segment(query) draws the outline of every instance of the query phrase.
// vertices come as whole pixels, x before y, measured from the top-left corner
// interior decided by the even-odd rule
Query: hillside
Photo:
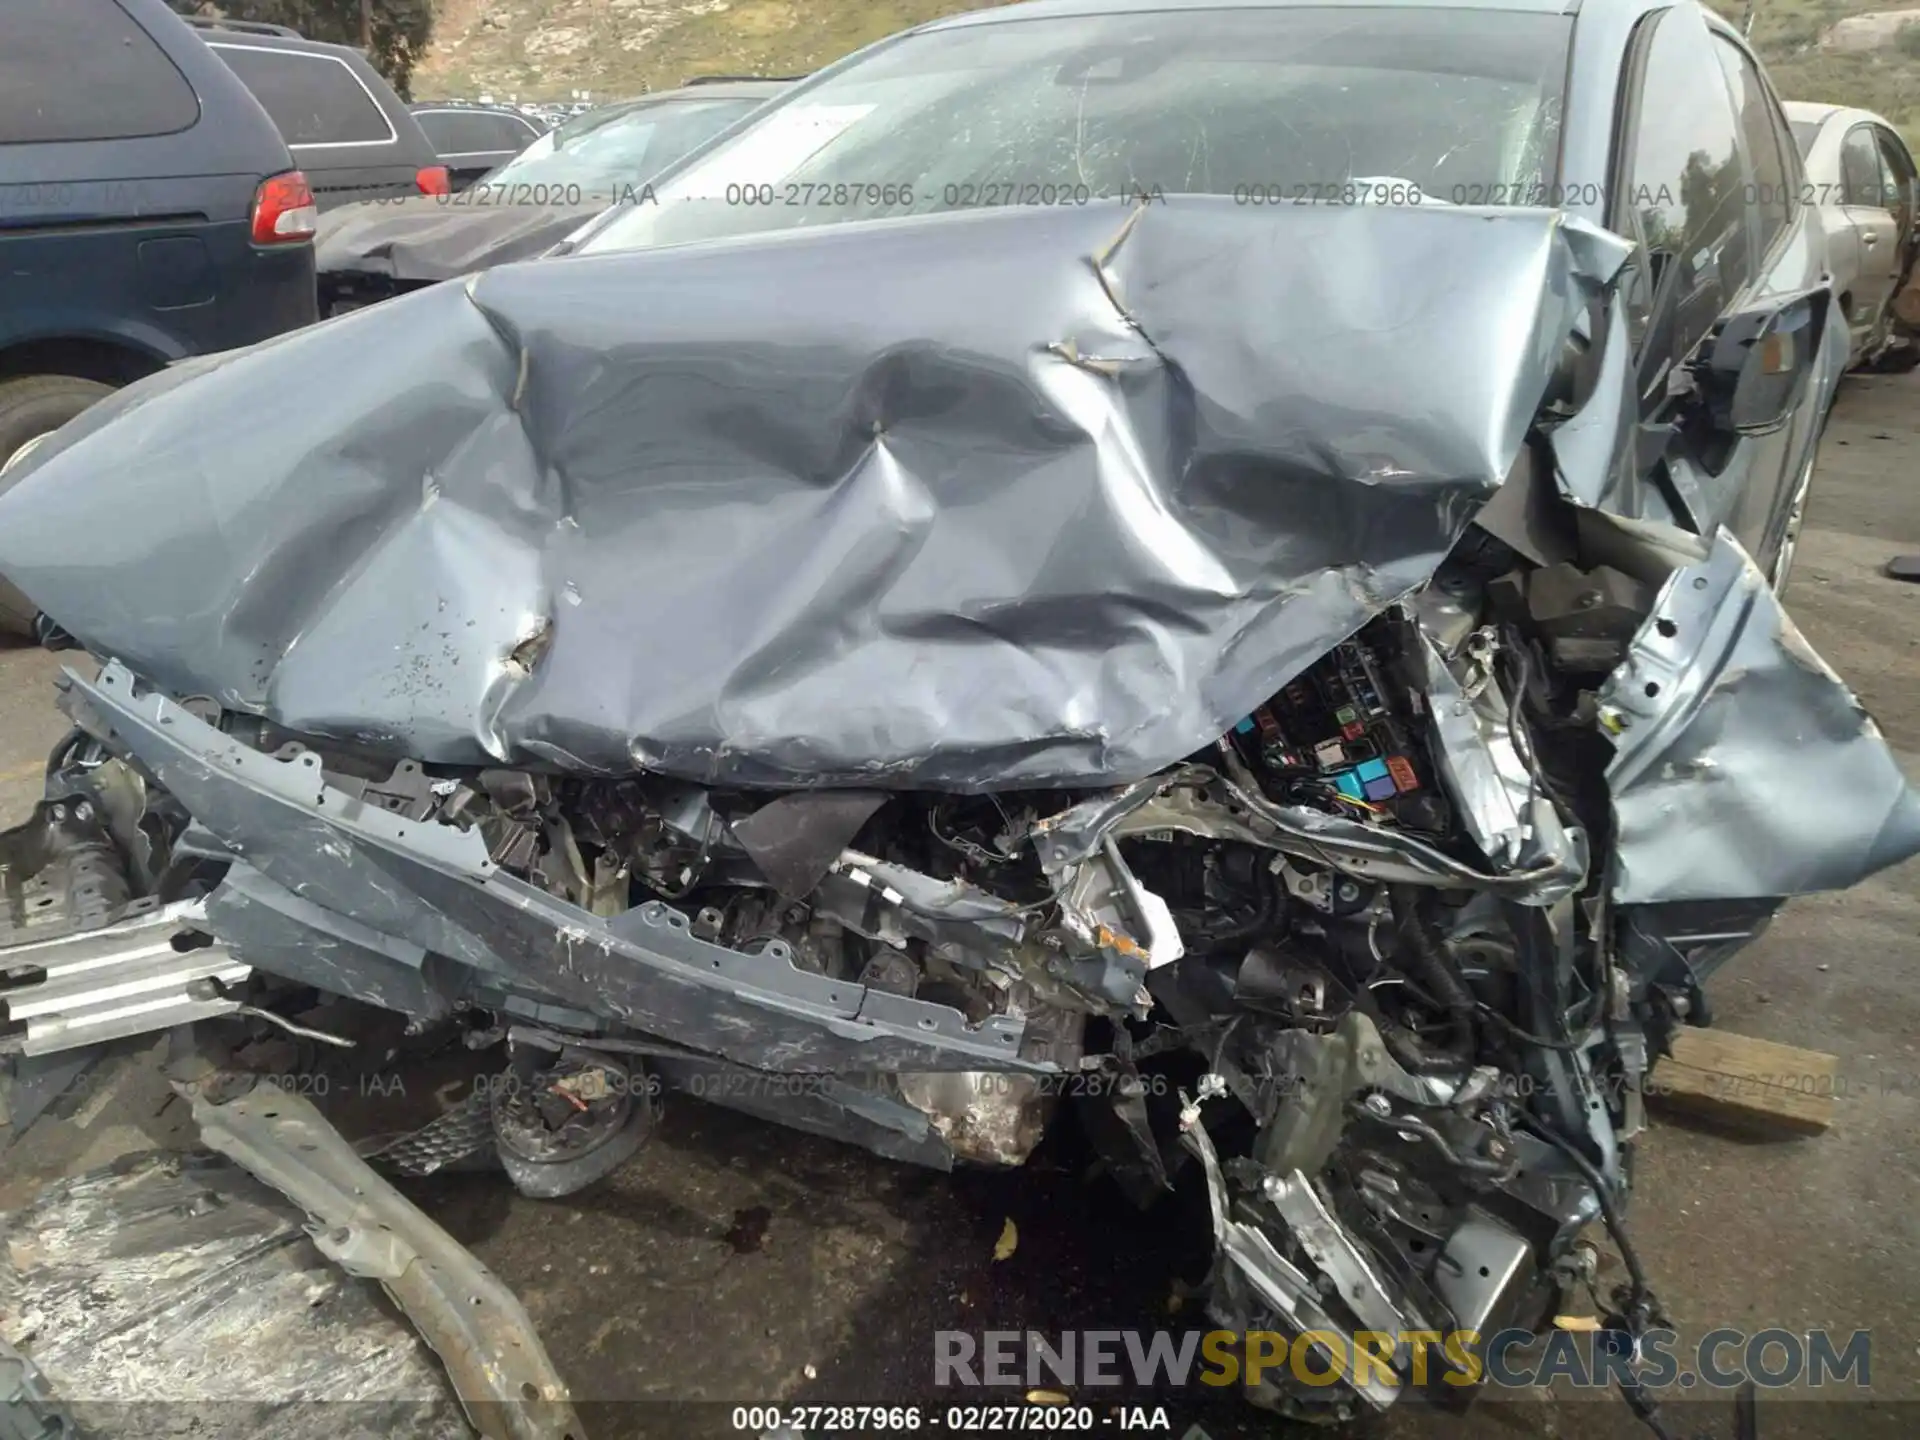
[[[1881,114],[1904,132],[1910,144],[1920,150],[1920,31],[1891,34],[1868,50],[1852,51],[1822,47],[1821,42],[1836,23],[1850,17],[1902,8],[1899,0],[1760,0],[1750,37],[1784,98],[1854,105]],[[1739,24],[1745,6],[1726,0],[1709,0],[1718,11]]]
[[[803,74],[874,39],[945,13],[978,7],[982,0],[439,0],[435,42],[414,80],[420,98],[517,94],[523,99],[565,98],[576,88],[606,99],[666,87],[697,73]],[[1887,9],[1887,0],[1760,0],[1752,37],[1786,98],[1847,102],[1882,112],[1920,146],[1920,30],[1886,37],[1862,51],[1821,48],[1821,39],[1838,20]],[[1737,24],[1745,9],[1739,0],[1711,0]]]
[[[415,76],[414,93],[421,98],[517,93],[521,99],[564,99],[576,88],[609,99],[677,85],[689,75],[708,73],[787,75],[804,74],[865,44],[940,15],[979,7],[988,0],[440,0],[434,44]]]

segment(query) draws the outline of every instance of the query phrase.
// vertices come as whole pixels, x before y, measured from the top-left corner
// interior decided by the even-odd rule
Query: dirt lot
[[[929,1401],[934,1330],[1147,1328],[1190,1321],[1170,1318],[1169,1268],[1199,1274],[1171,1216],[1124,1214],[1113,1191],[1074,1179],[1069,1156],[1047,1152],[1023,1175],[944,1177],[911,1171],[690,1102],[671,1105],[656,1142],[613,1180],[566,1203],[525,1202],[494,1175],[448,1176],[416,1188],[417,1197],[520,1292],[580,1400],[617,1403],[587,1412],[593,1435],[729,1433],[726,1407],[684,1409],[665,1402]],[[1793,903],[1763,942],[1716,979],[1711,994],[1723,1027],[1840,1054],[1845,1094],[1834,1129],[1816,1140],[1758,1145],[1659,1124],[1642,1145],[1633,1229],[1655,1286],[1684,1335],[1717,1327],[1872,1330],[1872,1404],[1763,1400],[1764,1435],[1908,1435],[1920,1418],[1920,1014],[1920,862],[1847,893]],[[1879,718],[1913,775],[1920,775],[1920,590],[1876,573],[1891,553],[1920,550],[1920,376],[1849,381],[1830,431],[1790,600],[1803,629]],[[37,796],[42,756],[64,727],[47,700],[59,657],[19,650],[0,655],[0,822],[12,823]],[[58,1171],[178,1133],[131,1101],[27,1139],[0,1157],[0,1205]],[[1397,1416],[1390,1433],[1454,1436],[1642,1434],[1617,1400],[1512,1403],[1462,1422],[1432,1413]],[[1732,1434],[1730,1407],[1718,1402],[1673,1416],[1674,1435]],[[1213,1436],[1276,1431],[1218,1407],[1196,1412]],[[1016,1222],[1018,1248],[1001,1262],[992,1255],[1008,1218]]]

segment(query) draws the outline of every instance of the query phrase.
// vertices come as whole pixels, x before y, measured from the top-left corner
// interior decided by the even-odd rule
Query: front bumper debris
[[[252,971],[217,942],[177,950],[178,939],[204,940],[204,909],[197,900],[148,910],[106,928],[75,933],[0,949],[0,1054],[45,1055],[230,1013],[239,1008],[239,1002],[221,995],[206,996],[201,987],[210,980],[220,987],[239,986]]]
[[[326,785],[314,753],[283,761],[228,738],[158,692],[139,693],[129,670],[109,664],[94,683],[70,674],[73,687],[215,840],[233,848],[229,877],[209,901],[210,918],[229,944],[274,973],[338,993],[364,993],[342,972],[367,970],[397,996],[418,995],[421,1007],[444,1009],[421,982],[431,954],[472,966],[477,994],[496,997],[506,1013],[539,1024],[567,1016],[554,999],[588,1016],[610,1012],[635,1027],[754,1069],[774,1071],[1050,1071],[1047,1062],[1022,1058],[1020,1018],[994,1015],[975,1027],[957,1010],[779,964],[784,946],[753,956],[693,937],[685,914],[655,903],[603,920],[503,871],[489,857],[478,833],[410,822]]]
[[[260,1087],[217,1103],[210,1083],[191,1087],[192,1113],[206,1144],[299,1204],[310,1218],[309,1234],[320,1251],[350,1274],[378,1281],[438,1355],[471,1422],[490,1440],[583,1440],[584,1433],[567,1388],[550,1360],[526,1311],[510,1288],[371,1168],[308,1101],[277,1087]]]

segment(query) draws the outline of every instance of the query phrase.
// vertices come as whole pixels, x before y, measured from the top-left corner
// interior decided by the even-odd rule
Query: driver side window
[[[1731,300],[1755,277],[1761,238],[1747,195],[1749,189],[1741,149],[1741,124],[1711,34],[1696,7],[1687,4],[1649,16],[1636,39],[1635,84],[1630,88],[1624,191],[1615,198],[1617,225],[1638,241],[1637,270],[1628,291],[1629,328],[1636,345],[1643,402],[1656,405],[1665,396],[1667,376],[1693,352]]]
[[[1845,203],[1850,206],[1880,207],[1884,205],[1885,188],[1878,147],[1871,126],[1860,125],[1853,128],[1845,138],[1842,153],[1842,173]]]
[[[1885,181],[1884,205],[1895,217],[1899,233],[1905,237],[1913,228],[1915,193],[1914,189],[1915,171],[1914,162],[1903,141],[1891,131],[1876,127],[1875,135],[1878,142]]]

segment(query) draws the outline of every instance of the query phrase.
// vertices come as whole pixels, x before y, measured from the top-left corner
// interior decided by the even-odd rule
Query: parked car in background
[[[313,197],[285,142],[254,95],[161,0],[5,0],[0,43],[0,472],[100,397],[177,359],[250,344],[315,320]],[[33,607],[0,579],[0,628],[23,633],[33,621]]]
[[[1806,170],[1806,197],[1819,208],[1836,294],[1851,333],[1851,364],[1872,361],[1898,339],[1901,325],[1893,304],[1912,271],[1920,234],[1916,229],[1916,178],[1920,171],[1903,139],[1888,121],[1869,111],[1826,104],[1789,102],[1784,107]]]
[[[540,255],[619,198],[641,194],[651,177],[747,116],[785,89],[789,81],[730,80],[665,91],[590,111],[533,140],[520,154],[457,196],[352,206],[322,216],[317,245],[321,313],[334,314],[456,276]]]
[[[451,187],[447,171],[420,124],[363,53],[349,47],[308,40],[287,27],[190,16],[189,23],[202,29],[208,45],[250,88],[272,118],[306,174],[320,211],[363,200],[446,194]]]
[[[488,172],[505,164],[548,129],[512,106],[485,106],[462,102],[422,102],[409,106],[448,172],[451,192],[459,193]]]

